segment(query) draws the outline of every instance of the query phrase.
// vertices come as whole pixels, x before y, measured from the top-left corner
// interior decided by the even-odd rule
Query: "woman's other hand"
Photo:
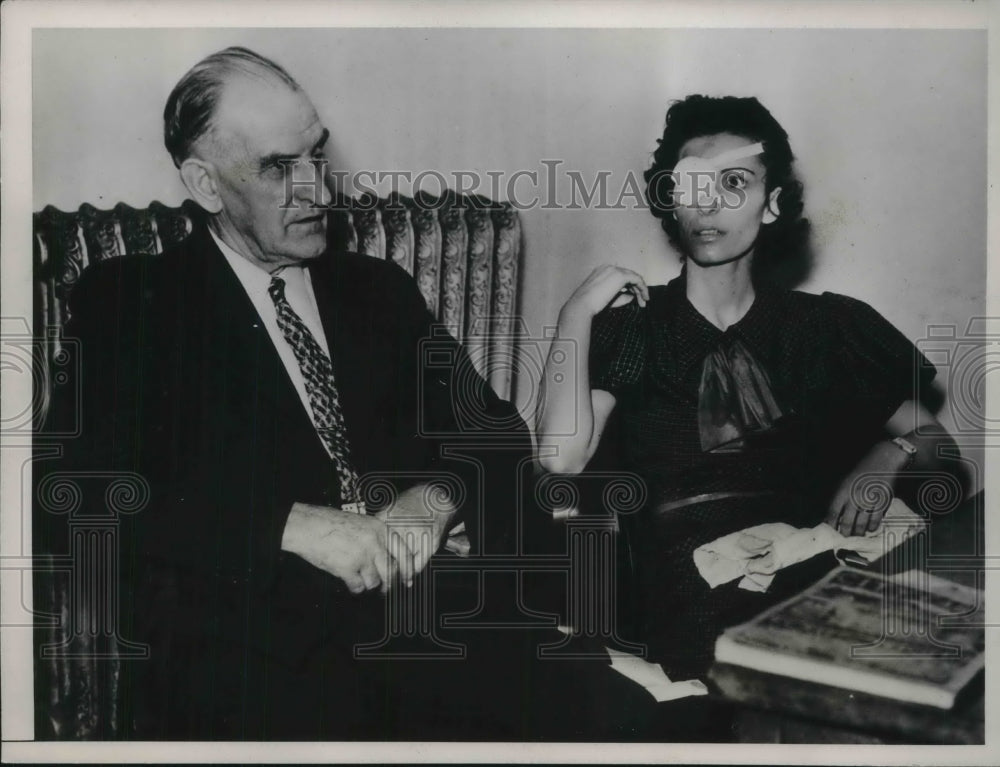
[[[902,480],[909,471],[918,474],[944,473],[954,476],[958,460],[944,461],[940,457],[946,452],[958,453],[955,442],[930,411],[914,400],[905,400],[884,425],[889,437],[902,437],[916,448],[915,455],[909,455],[890,440],[877,443],[840,485],[829,508],[825,522],[845,536],[864,534],[878,529],[894,494],[900,494],[903,501],[918,510],[916,493]],[[960,486],[963,479],[956,477]]]
[[[877,531],[893,498],[895,478],[907,462],[907,455],[889,441],[877,443],[839,486],[830,505],[825,522],[844,536],[855,536]]]
[[[634,298],[643,308],[649,300],[649,290],[642,276],[631,270],[612,265],[604,265],[595,268],[564,304],[561,314],[576,317],[580,316],[593,317],[609,305],[618,306],[624,305]]]

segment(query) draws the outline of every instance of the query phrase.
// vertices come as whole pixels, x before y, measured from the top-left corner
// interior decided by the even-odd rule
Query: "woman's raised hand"
[[[550,348],[540,389],[536,422],[539,445],[539,463],[549,472],[575,474],[582,472],[596,450],[606,422],[616,404],[612,392],[591,389],[588,365],[589,360],[591,327],[594,316],[610,305],[619,306],[636,299],[639,306],[645,306],[649,299],[649,291],[642,276],[634,271],[611,265],[595,268],[564,304],[559,314],[557,332]]]
[[[621,306],[634,299],[638,302],[640,307],[644,307],[649,299],[649,290],[642,276],[631,270],[612,265],[603,265],[594,269],[569,298],[563,308],[563,313],[582,314],[592,317],[608,306]]]

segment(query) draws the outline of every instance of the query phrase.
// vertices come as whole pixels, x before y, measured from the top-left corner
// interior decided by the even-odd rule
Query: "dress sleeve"
[[[618,396],[638,383],[642,375],[647,345],[646,332],[642,310],[633,302],[622,307],[606,309],[595,317],[592,324],[589,364],[591,388],[608,391]]]
[[[839,351],[841,372],[845,383],[851,386],[853,392],[880,423],[887,421],[903,402],[909,399],[919,400],[936,375],[936,368],[903,334],[869,305],[859,300],[833,293],[825,293],[824,297],[831,306],[842,345]]]

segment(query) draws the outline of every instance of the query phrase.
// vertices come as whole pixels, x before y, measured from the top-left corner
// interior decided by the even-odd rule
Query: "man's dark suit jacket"
[[[183,245],[158,257],[120,257],[89,267],[72,293],[66,337],[80,339],[82,437],[66,443],[66,457],[52,469],[136,471],[150,483],[149,506],[121,523],[124,634],[152,645],[151,661],[135,663],[125,696],[139,737],[239,737],[296,736],[276,724],[274,733],[252,730],[262,721],[276,721],[282,707],[327,707],[332,718],[381,688],[360,681],[352,692],[341,663],[356,640],[379,638],[385,605],[379,595],[350,596],[340,581],[279,548],[287,514],[295,501],[338,507],[340,500],[336,473],[252,303],[205,228],[198,228]],[[463,516],[475,541],[480,534],[479,473],[474,463],[441,457],[441,445],[456,441],[429,435],[463,431],[461,403],[515,427],[504,432],[521,449],[505,456],[530,456],[530,437],[515,411],[469,370],[467,356],[453,339],[432,340],[436,364],[425,365],[432,319],[412,279],[394,264],[343,251],[309,262],[312,282],[332,357],[354,462],[360,474],[390,471],[398,488],[420,481],[415,472],[453,472],[471,487]],[[512,474],[486,493],[515,515]],[[245,710],[253,701],[264,701],[255,715]],[[474,442],[482,437],[482,427],[467,433]]]

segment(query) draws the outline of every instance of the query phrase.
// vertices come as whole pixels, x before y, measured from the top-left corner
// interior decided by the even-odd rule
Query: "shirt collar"
[[[270,285],[272,277],[281,277],[288,284],[301,284],[305,279],[305,269],[293,266],[287,267],[281,267],[270,273],[241,255],[227,244],[213,231],[209,229],[211,236],[242,284],[247,288],[257,291],[267,291]]]

